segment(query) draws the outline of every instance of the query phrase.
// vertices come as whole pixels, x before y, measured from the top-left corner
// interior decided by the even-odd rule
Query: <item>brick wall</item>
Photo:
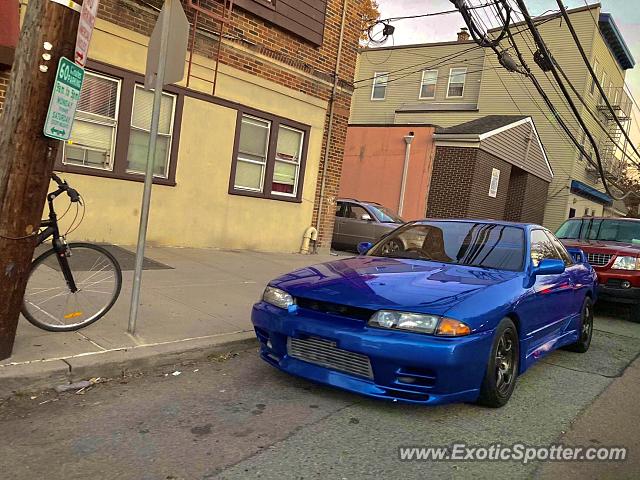
[[[3,107],[9,80],[11,70],[0,67],[0,113],[2,113]]]
[[[520,221],[539,224],[543,223],[545,209],[548,191],[549,183],[533,175],[526,173],[527,178]]]
[[[508,198],[505,210],[505,220],[518,222],[521,219],[527,183],[527,173],[523,170],[512,165],[511,176],[509,183]]]
[[[469,207],[467,211],[467,217],[472,218],[491,219],[502,220],[505,216],[505,209],[507,201],[511,168],[510,164],[482,150],[477,150],[473,181],[469,199]],[[489,196],[489,191],[493,168],[499,169],[500,174],[497,193],[495,198]]]
[[[467,218],[490,219],[535,223],[542,223],[547,195],[548,183],[482,150],[471,148],[437,146],[435,156],[426,216],[436,218]],[[489,190],[493,168],[500,170],[500,176],[496,198],[489,197]]]
[[[329,0],[327,6],[324,39],[323,45],[316,47],[281,28],[274,26],[251,14],[234,7],[232,21],[225,29],[225,40],[233,45],[222,45],[220,57],[222,63],[326,101],[331,98],[331,86],[327,84],[333,82],[337,55],[343,0]],[[333,123],[333,136],[329,148],[325,193],[319,236],[319,246],[328,246],[332,235],[336,198],[338,191],[354,80],[358,41],[360,33],[360,7],[351,3],[347,11],[341,63],[338,76],[340,88],[335,99],[335,111]],[[105,20],[150,37],[158,12],[152,7],[161,7],[161,0],[102,0],[100,4],[99,17]],[[217,36],[211,33],[219,31],[219,26],[200,14],[194,52],[210,58],[214,58],[217,48]],[[306,74],[300,75],[266,62],[253,53],[274,59]],[[214,0],[201,0],[199,4],[220,13],[222,4]],[[317,220],[321,179],[319,173],[313,217],[313,224]],[[327,144],[327,115],[323,139],[322,160]],[[192,24],[193,12],[185,5],[185,11]],[[319,170],[323,171],[323,163],[321,159]],[[234,45],[250,52],[242,51]]]
[[[430,188],[427,206],[427,217],[434,218],[461,218],[467,216],[475,166],[477,150],[471,148],[449,147],[437,146],[435,154]]]

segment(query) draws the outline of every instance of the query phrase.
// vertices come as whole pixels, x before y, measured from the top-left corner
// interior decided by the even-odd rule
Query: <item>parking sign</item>
[[[59,140],[69,140],[72,127],[84,77],[84,69],[66,58],[61,56],[59,63],[54,86],[43,132],[45,136]]]

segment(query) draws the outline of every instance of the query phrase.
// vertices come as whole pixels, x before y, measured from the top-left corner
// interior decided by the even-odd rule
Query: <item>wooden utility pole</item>
[[[0,359],[8,358],[12,352],[19,315],[35,244],[34,232],[38,231],[54,162],[60,142],[45,138],[42,132],[56,75],[58,61],[61,56],[73,59],[79,14],[70,8],[50,0],[31,0],[28,4],[25,18],[16,52],[5,103],[0,120]]]

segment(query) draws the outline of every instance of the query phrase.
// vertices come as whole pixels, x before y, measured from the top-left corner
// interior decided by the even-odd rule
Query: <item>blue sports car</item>
[[[489,407],[502,407],[510,398],[518,376],[547,353],[561,347],[578,352],[586,352],[592,339],[593,305],[596,299],[596,275],[580,249],[568,251],[550,231],[537,225],[475,220],[424,220],[406,224],[374,244],[360,244],[360,255],[297,270],[271,281],[253,310],[252,319],[259,342],[261,358],[279,369],[310,380],[373,397],[413,403],[438,404],[459,401],[473,401]]]

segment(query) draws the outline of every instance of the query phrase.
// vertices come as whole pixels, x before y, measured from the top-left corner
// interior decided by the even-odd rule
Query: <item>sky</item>
[[[456,33],[466,24],[459,13],[393,22],[396,28],[393,39],[389,40],[385,46],[440,41],[452,41],[456,39]],[[640,2],[633,0],[601,0],[602,12],[611,13],[627,44],[637,64],[635,68],[626,72],[627,84],[635,97],[640,103]],[[450,0],[377,0],[382,18],[429,13],[455,9]],[[557,0],[526,0],[527,7],[532,15],[538,15],[551,9],[558,10]],[[585,5],[585,0],[564,0],[566,8],[573,8]]]

